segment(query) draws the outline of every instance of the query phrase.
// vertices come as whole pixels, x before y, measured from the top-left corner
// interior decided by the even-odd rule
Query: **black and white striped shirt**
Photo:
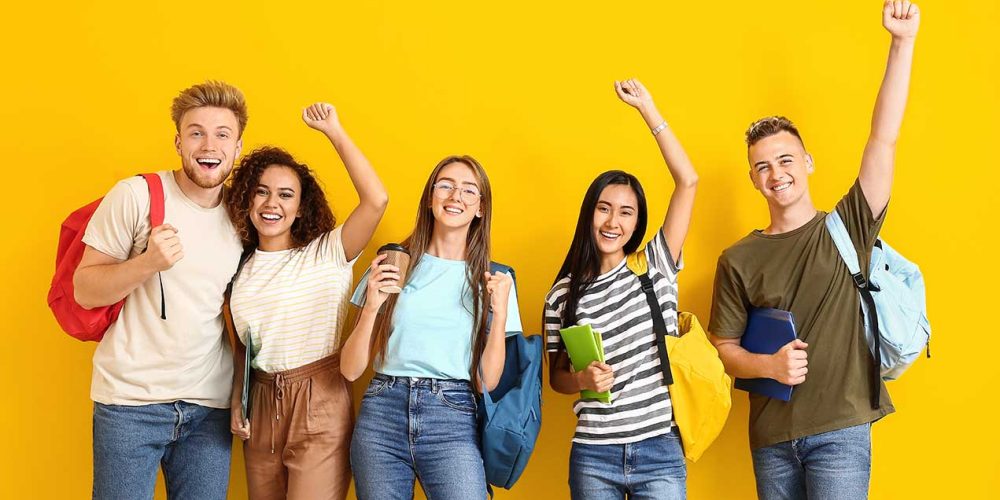
[[[598,277],[585,288],[577,307],[577,325],[588,324],[601,335],[605,353],[605,362],[611,366],[615,376],[609,405],[595,400],[578,400],[574,406],[578,421],[573,441],[585,444],[618,444],[631,443],[670,432],[672,424],[672,409],[669,394],[662,377],[651,313],[639,280],[628,268],[624,260],[613,269]],[[683,263],[674,264],[661,229],[646,247],[649,271],[669,335],[677,336],[677,274]],[[559,332],[570,277],[564,277],[552,287],[545,299],[545,327],[548,352],[554,352],[563,347]]]

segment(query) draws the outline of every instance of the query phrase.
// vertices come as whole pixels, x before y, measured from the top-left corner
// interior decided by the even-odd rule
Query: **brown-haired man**
[[[753,123],[746,133],[751,180],[769,205],[770,223],[765,229],[754,231],[724,251],[718,262],[710,327],[712,338],[730,375],[743,378],[771,378],[794,387],[789,403],[750,393],[750,442],[759,498],[764,499],[836,498],[867,498],[871,465],[870,423],[894,411],[883,384],[871,384],[876,369],[865,338],[856,288],[824,224],[825,214],[815,209],[808,190],[808,178],[815,167],[795,126],[784,117],[768,117]],[[883,25],[893,35],[887,65],[873,114],[871,131],[856,182],[835,208],[844,221],[859,256],[868,260],[884,218],[892,183],[895,147],[907,98],[914,43],[919,21],[918,7],[908,1],[889,1],[884,4]],[[753,354],[740,346],[750,308],[765,307],[792,311],[799,337],[772,355]]]
[[[242,247],[221,201],[223,185],[242,147],[241,136],[248,118],[243,93],[227,83],[210,81],[185,89],[174,99],[172,113],[176,128],[175,148],[182,161],[180,170],[158,172],[164,190],[165,224],[150,228],[150,198],[145,181],[140,176],[122,180],[111,189],[93,216],[82,240],[88,245],[74,278],[76,300],[84,307],[106,306],[128,297],[117,321],[109,328],[94,354],[91,397],[94,401],[93,431],[94,499],[152,498],[158,469],[162,466],[169,498],[225,499],[229,480],[231,441],[229,414],[232,367],[230,347],[223,334],[222,306],[224,291],[238,265]]]

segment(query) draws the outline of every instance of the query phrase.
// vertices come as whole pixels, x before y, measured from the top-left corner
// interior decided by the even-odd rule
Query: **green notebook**
[[[590,325],[581,325],[561,329],[559,333],[562,338],[575,371],[582,371],[593,361],[604,362],[604,352],[600,333],[593,330]],[[584,389],[581,393],[581,399],[594,399],[610,404],[610,391],[598,392]]]

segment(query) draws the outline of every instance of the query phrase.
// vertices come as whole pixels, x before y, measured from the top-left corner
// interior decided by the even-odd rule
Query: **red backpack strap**
[[[150,197],[150,216],[151,228],[157,227],[163,224],[164,220],[164,194],[162,181],[159,175],[155,173],[140,174],[146,180]]]
[[[165,204],[163,186],[162,181],[159,175],[155,173],[140,174],[146,181],[150,197],[150,229],[160,226],[164,223]],[[165,305],[165,295],[164,295],[162,274],[158,273],[161,297],[161,319],[166,320]]]

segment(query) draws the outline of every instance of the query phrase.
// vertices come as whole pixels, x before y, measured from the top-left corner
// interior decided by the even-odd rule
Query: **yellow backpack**
[[[668,384],[674,419],[679,429],[685,457],[695,463],[719,435],[727,419],[731,406],[731,393],[732,381],[727,375],[717,352],[694,314],[687,312],[678,312],[678,329],[681,337],[666,336],[666,329],[648,270],[648,265],[644,249],[640,249],[627,257],[627,266],[640,280],[650,306],[655,330],[662,330],[657,332],[658,345],[665,382]]]

